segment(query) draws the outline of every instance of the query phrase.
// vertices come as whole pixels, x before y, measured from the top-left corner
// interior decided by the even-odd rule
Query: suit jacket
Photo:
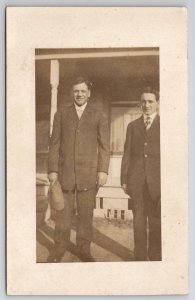
[[[55,115],[52,136],[50,146],[48,164],[48,173],[53,172],[57,172],[59,176],[59,180],[63,190],[73,190],[75,187],[79,190],[87,190],[96,186],[96,182],[97,172],[108,172],[110,151],[109,146],[109,128],[108,124],[107,113],[93,104],[92,100],[90,100],[85,109],[80,120],[78,118],[74,104],[71,104],[61,111],[58,111]]]
[[[122,161],[121,170],[121,184],[127,184],[127,188],[129,193],[132,197],[138,196],[143,190],[143,186],[146,178],[150,194],[153,200],[159,199],[160,195],[160,118],[157,114],[149,130],[146,131],[144,123],[143,116],[129,124],[127,129],[126,140],[124,149],[124,153]]]

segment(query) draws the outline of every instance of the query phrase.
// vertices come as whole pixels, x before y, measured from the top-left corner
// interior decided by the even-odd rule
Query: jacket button
[[[143,155],[146,157],[144,158],[147,158],[147,154]]]
[[[147,142],[145,142],[144,145],[147,146]]]
[[[87,188],[84,188],[84,191],[87,191]]]

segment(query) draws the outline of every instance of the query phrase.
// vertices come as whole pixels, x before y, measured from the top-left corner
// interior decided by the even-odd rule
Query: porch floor
[[[93,233],[94,238],[91,247],[91,252],[96,262],[110,262],[129,261],[133,261],[133,249],[134,245],[133,241],[133,237],[132,220],[119,220],[96,218],[94,216],[93,225],[94,228]],[[53,235],[54,223],[50,219],[47,223],[37,230],[37,262],[40,263],[46,262],[49,251],[53,245]],[[61,261],[62,263],[75,262],[83,262],[75,255],[76,243],[76,216],[73,221],[71,233],[71,241],[69,250],[65,252],[65,253]]]

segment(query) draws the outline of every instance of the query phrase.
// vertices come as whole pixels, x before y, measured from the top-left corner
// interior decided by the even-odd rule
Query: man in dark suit
[[[77,218],[77,234],[76,241],[80,256],[83,261],[94,261],[90,251],[90,245],[92,238],[92,221],[95,199],[98,188],[106,183],[109,164],[109,125],[106,111],[95,105],[90,97],[91,93],[91,85],[87,79],[79,77],[75,80],[73,84],[72,92],[74,103],[62,110],[57,112],[55,116],[49,154],[48,175],[51,185],[57,180],[60,182],[64,196],[64,209],[56,212],[56,219],[54,235],[55,244],[54,251],[49,254],[48,262],[55,262],[60,261],[66,249],[70,239],[71,225],[71,219],[75,198],[76,200],[78,217]]]
[[[143,92],[141,96],[141,107],[143,112],[142,116],[128,125],[124,150],[121,168],[121,184],[125,192],[130,195],[133,201],[133,216],[134,238],[134,250],[135,260],[141,261],[148,260],[152,260],[157,261],[161,260],[161,204],[160,171],[160,118],[157,112],[159,105],[159,96],[158,92],[148,87]],[[147,225],[148,227],[148,235],[147,232]]]

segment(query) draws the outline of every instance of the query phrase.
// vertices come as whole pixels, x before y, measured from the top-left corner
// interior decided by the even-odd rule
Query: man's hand
[[[50,182],[51,185],[55,184],[54,183],[58,178],[58,173],[54,172],[48,174],[48,178]]]
[[[122,188],[123,190],[127,195],[127,184],[122,184]]]
[[[108,177],[107,173],[103,172],[98,172],[97,175],[97,186],[100,187],[104,185],[105,185],[105,184],[107,180],[107,175]]]

